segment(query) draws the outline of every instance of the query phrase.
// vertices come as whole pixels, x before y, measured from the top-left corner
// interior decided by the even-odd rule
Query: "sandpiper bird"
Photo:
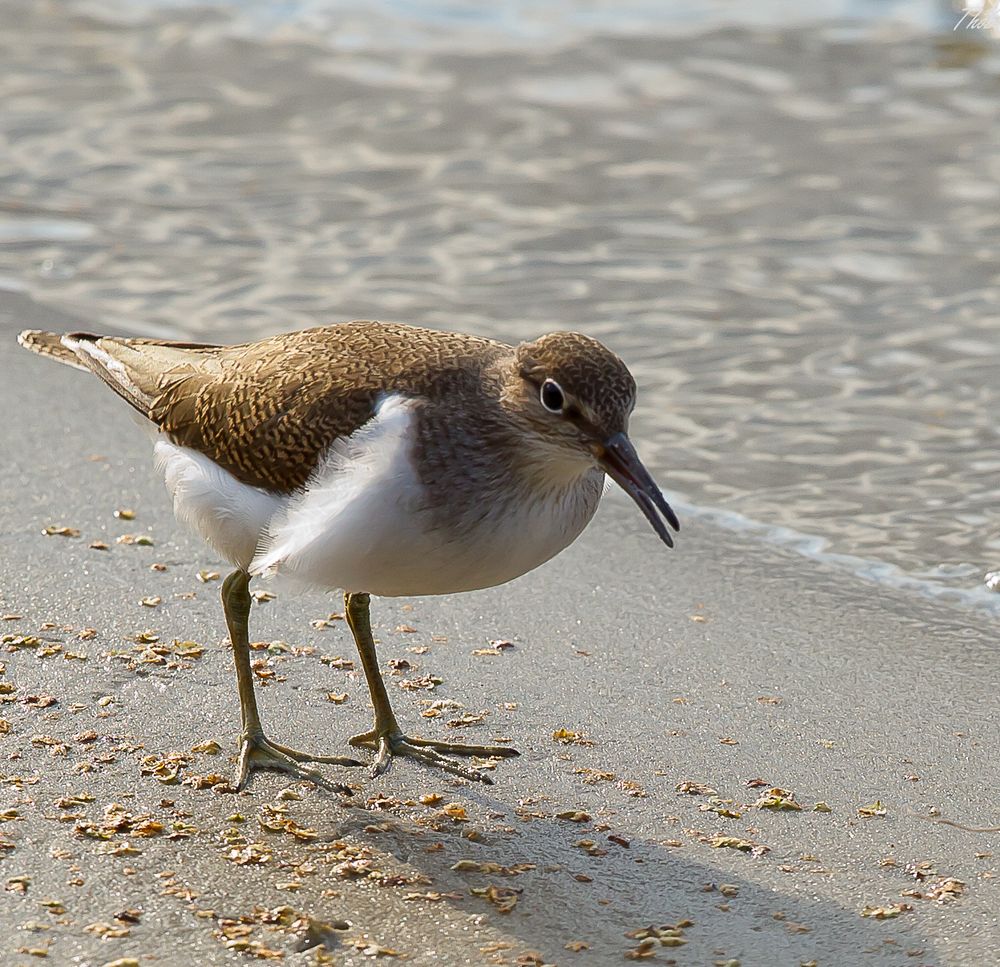
[[[607,474],[629,493],[667,546],[679,522],[625,435],[637,388],[624,363],[598,341],[580,334],[560,331],[514,347],[485,338],[377,322],[356,322],[282,334],[250,344],[229,346],[29,331],[18,337],[22,347],[95,374],[149,421],[156,436],[154,459],[172,497],[174,512],[235,567],[222,586],[222,599],[235,659],[242,725],[235,787],[242,789],[254,768],[279,769],[346,792],[303,762],[361,765],[355,759],[307,754],[274,742],[264,735],[255,699],[249,652],[250,579],[266,572],[283,572],[306,585],[345,592],[345,615],[357,645],[375,712],[373,728],[348,740],[352,746],[374,748],[373,777],[385,772],[394,756],[408,756],[461,777],[490,782],[483,772],[460,765],[452,755],[512,756],[510,747],[465,745],[413,737],[400,730],[382,680],[370,627],[369,595],[408,596],[452,593],[501,585],[542,564],[573,542],[596,512]]]

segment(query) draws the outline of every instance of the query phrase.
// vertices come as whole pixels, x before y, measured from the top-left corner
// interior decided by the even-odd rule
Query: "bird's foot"
[[[427,765],[437,767],[448,773],[470,780],[492,784],[492,779],[482,771],[465,766],[444,754],[487,757],[514,757],[520,754],[516,749],[504,746],[481,746],[425,739],[406,735],[397,729],[379,732],[374,729],[351,738],[348,743],[355,747],[364,747],[373,749],[377,752],[371,768],[372,778],[377,778],[388,771],[394,756],[407,756]]]
[[[261,732],[243,733],[240,742],[240,750],[235,780],[233,787],[235,791],[243,790],[253,771],[264,769],[282,771],[300,779],[308,780],[327,790],[349,795],[353,794],[351,788],[343,784],[330,782],[319,772],[302,764],[306,762],[313,762],[347,766],[360,766],[364,764],[349,757],[315,755],[304,753],[271,741]]]

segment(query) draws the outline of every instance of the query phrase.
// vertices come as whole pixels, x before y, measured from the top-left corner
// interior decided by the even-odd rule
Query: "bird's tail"
[[[137,344],[146,340],[118,340],[112,337],[102,337],[91,333],[73,332],[62,335],[38,330],[25,330],[18,336],[19,345],[38,354],[76,368],[96,374],[121,397],[148,419],[150,401],[149,396],[137,384],[134,375],[119,357],[123,351],[127,352],[130,344]]]
[[[154,339],[101,336],[84,332],[60,334],[36,330],[25,330],[19,335],[18,341],[24,348],[72,367],[94,373],[121,397],[147,419],[153,419],[151,412],[154,405],[172,385],[190,378],[197,373],[199,364],[213,361],[224,348],[211,344],[167,341]]]
[[[89,367],[82,362],[77,353],[63,344],[61,335],[40,330],[23,330],[18,337],[18,342],[22,347],[42,356],[47,357],[81,370],[88,371]]]

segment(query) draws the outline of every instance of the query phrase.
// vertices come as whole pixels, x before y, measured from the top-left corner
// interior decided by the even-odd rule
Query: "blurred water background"
[[[556,328],[578,328],[605,340],[628,360],[642,388],[633,431],[655,473],[688,510],[848,567],[861,575],[1000,612],[982,577],[1000,558],[1000,42],[981,30],[953,29],[960,15],[946,3],[865,0],[705,2],[527,0],[515,3],[321,0],[181,3],[164,0],[3,0],[0,44],[0,287],[73,312],[86,326],[216,341],[243,341],[279,330],[359,317],[483,332],[512,342]]]

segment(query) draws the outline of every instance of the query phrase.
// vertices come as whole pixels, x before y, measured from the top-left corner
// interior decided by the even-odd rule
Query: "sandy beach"
[[[471,0],[202,0],[7,0],[0,46],[0,964],[141,967],[230,964],[607,965],[635,962],[711,967],[983,967],[1000,951],[997,779],[1000,597],[985,590],[984,574],[1000,569],[998,502],[1000,150],[1000,46],[987,30],[956,29],[949,4],[874,0],[684,4],[630,0],[484,5]],[[575,546],[508,587],[454,597],[372,601],[380,658],[399,718],[412,732],[518,747],[522,757],[494,765],[492,786],[469,785],[403,762],[376,782],[362,769],[327,769],[355,793],[346,798],[266,773],[239,794],[226,791],[236,751],[239,706],[219,595],[226,565],[174,520],[144,432],[99,380],[32,356],[15,346],[19,329],[85,330],[229,343],[348,318],[379,318],[517,341],[572,328],[601,339],[629,364],[640,390],[629,434],[683,519],[677,547],[669,552],[617,488]],[[330,755],[371,722],[368,695],[338,599],[259,582],[250,627],[261,712],[272,739]]]
[[[447,598],[373,601],[373,620],[398,713],[426,734],[510,739],[523,756],[496,766],[493,787],[472,787],[403,763],[374,783],[363,770],[330,770],[356,790],[349,800],[262,774],[239,796],[211,788],[231,773],[239,711],[217,593],[225,564],[174,522],[142,432],[98,381],[30,356],[13,343],[19,327],[74,328],[80,322],[6,293],[0,311],[0,399],[7,417],[2,431],[0,733],[0,931],[4,964],[109,962],[235,964],[273,956],[291,964],[324,962],[313,943],[325,940],[335,963],[494,964],[611,964],[654,953],[653,963],[751,965],[960,965],[985,963],[999,945],[996,834],[968,832],[924,819],[930,812],[974,826],[998,823],[991,760],[997,746],[995,633],[988,620],[886,589],[687,518],[676,551],[666,552],[625,499],[612,495],[578,543],[550,564],[502,589]],[[280,588],[252,614],[262,711],[272,737],[329,753],[369,721],[368,699],[335,596],[283,594]]]

